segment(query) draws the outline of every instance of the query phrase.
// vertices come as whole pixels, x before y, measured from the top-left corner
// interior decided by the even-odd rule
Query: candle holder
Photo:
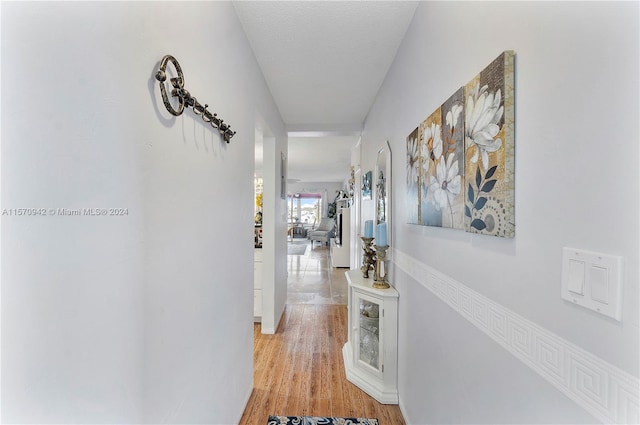
[[[374,269],[375,259],[375,253],[372,247],[372,243],[374,238],[365,237],[361,237],[363,242],[362,246],[364,252],[363,263],[361,267],[362,275],[365,279],[369,277],[369,270]]]
[[[388,282],[386,260],[386,252],[389,247],[388,245],[382,246],[375,245],[376,257],[376,262],[375,267],[373,288],[381,289],[385,289],[390,287]]]

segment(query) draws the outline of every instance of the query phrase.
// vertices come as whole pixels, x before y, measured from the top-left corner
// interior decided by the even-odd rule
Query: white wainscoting
[[[640,424],[639,379],[519,315],[427,265],[394,248],[393,253],[393,263],[443,301],[571,399],[604,423]]]

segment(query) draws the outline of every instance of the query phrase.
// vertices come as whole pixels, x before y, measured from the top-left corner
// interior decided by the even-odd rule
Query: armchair
[[[318,241],[327,244],[332,236],[334,228],[334,223],[333,219],[329,218],[322,218],[318,226],[308,234],[311,241],[312,248],[313,250],[313,240]]]

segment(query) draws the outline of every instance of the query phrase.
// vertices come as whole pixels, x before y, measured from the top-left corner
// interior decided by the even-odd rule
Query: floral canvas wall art
[[[406,140],[407,150],[406,175],[407,197],[407,222],[411,224],[419,224],[419,203],[418,188],[419,170],[418,135],[418,128],[415,128]]]
[[[513,237],[515,233],[514,129],[514,51],[505,51],[467,84],[459,89],[416,128],[407,138],[407,181],[408,223],[462,229],[468,232],[504,237]]]
[[[463,89],[461,88],[439,108],[430,115],[419,127],[420,153],[421,224],[460,229],[464,229],[464,197],[462,193],[462,183],[464,176],[464,155],[463,122],[461,118],[463,110]]]
[[[465,86],[465,165],[467,172],[467,178],[465,184],[465,225],[468,232],[504,237],[513,237],[515,233],[515,224],[514,199],[515,195],[514,172],[514,52],[505,51]]]

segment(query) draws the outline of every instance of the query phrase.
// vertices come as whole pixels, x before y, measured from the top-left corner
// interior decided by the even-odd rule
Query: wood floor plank
[[[392,421],[389,423],[396,425],[405,425],[406,423],[402,414],[399,408],[399,407],[395,409],[389,409],[388,412],[391,417],[392,417]]]
[[[293,371],[289,385],[289,397],[297,399],[300,395],[302,383],[303,367],[303,356],[298,353],[294,353]]]
[[[342,398],[337,398],[333,397],[331,400],[331,416],[336,417],[349,417],[349,415]]]
[[[309,405],[309,411],[308,415],[313,416],[328,416],[328,417],[332,416],[331,412],[330,403],[329,399],[312,398],[311,397]]]
[[[382,409],[379,409],[378,417],[377,417],[381,425],[387,424],[392,425],[401,425],[400,421],[399,423],[394,421],[390,412],[390,409],[384,408],[380,408]]]
[[[284,396],[280,395],[276,397],[273,397],[277,400],[276,401],[273,412],[268,414],[278,415],[282,415],[282,416],[286,415],[287,409],[287,396]]]
[[[269,386],[269,390],[278,395],[282,395],[286,396],[288,393],[288,383],[290,379],[291,371],[286,362],[288,357],[286,349],[281,343],[279,349],[275,356],[276,362],[274,367],[271,372],[272,376],[272,379]]]
[[[288,408],[286,415],[289,416],[294,416],[303,415],[303,409],[304,405],[298,402],[300,401],[299,397],[291,397],[291,395],[288,399],[287,410]]]
[[[310,394],[309,394],[311,398],[321,398],[321,389],[322,385],[321,374],[321,353],[315,352],[311,354],[310,373]]]
[[[254,400],[254,403],[248,415],[246,424],[259,424],[259,418],[264,415],[264,411],[261,407],[263,405],[266,395],[264,390],[254,390],[256,396]]]
[[[248,424],[249,417],[252,409],[255,404],[256,391],[254,390],[251,395],[247,403],[247,405],[243,414],[241,418],[240,423],[244,424]]]
[[[331,398],[332,394],[331,387],[332,383],[331,374],[331,369],[330,356],[328,352],[324,352],[320,354],[320,380],[319,378],[320,386],[319,397],[322,399],[327,399]]]
[[[364,417],[371,418],[379,418],[379,414],[378,409],[376,405],[377,403],[372,399],[364,399],[363,402],[364,413]]]

